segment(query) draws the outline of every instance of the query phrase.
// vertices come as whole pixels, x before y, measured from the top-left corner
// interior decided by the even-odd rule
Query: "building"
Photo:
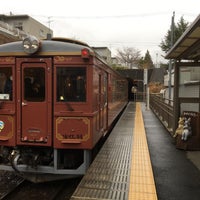
[[[173,115],[174,117],[173,132],[175,132],[179,121],[179,117],[183,115],[192,118],[191,122],[192,130],[192,137],[187,144],[187,149],[200,149],[200,131],[199,127],[200,119],[200,62],[200,14],[195,20],[186,30],[178,40],[169,51],[165,57],[165,58],[174,60],[174,99]],[[185,147],[185,143],[181,143],[179,139],[177,143],[179,148]]]
[[[47,38],[47,34],[50,33],[52,35],[53,35],[53,31],[51,30],[46,26],[42,24],[33,18],[28,15],[14,15],[10,14],[12,15],[0,15],[0,44],[10,42],[19,40],[23,39],[26,35],[33,35],[39,39],[45,39]]]
[[[111,51],[106,47],[92,47],[96,53],[97,52],[102,58],[103,56],[103,58],[108,64],[112,64],[111,53]]]

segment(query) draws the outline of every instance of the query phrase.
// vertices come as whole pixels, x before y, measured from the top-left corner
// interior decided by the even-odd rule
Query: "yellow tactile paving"
[[[136,108],[134,129],[133,146],[132,152],[131,171],[130,179],[129,192],[129,200],[157,200],[157,195],[156,190],[153,173],[151,163],[146,136],[140,103],[136,103]]]

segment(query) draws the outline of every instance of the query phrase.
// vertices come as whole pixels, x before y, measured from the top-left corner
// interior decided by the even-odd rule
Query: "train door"
[[[108,116],[108,108],[107,97],[108,99],[107,92],[107,74],[105,73],[100,75],[99,76],[99,116],[100,114],[99,119],[99,125],[100,129],[104,130],[104,133],[107,129],[107,125],[108,126],[107,122]]]
[[[107,130],[108,128],[108,75],[109,74],[105,73],[103,79],[103,83],[104,81],[103,86],[103,107],[104,123],[104,130]]]
[[[17,65],[18,63],[18,79],[17,87],[18,103],[18,126],[17,126],[20,137],[17,138],[19,144],[25,144],[38,145],[49,146],[52,144],[51,128],[52,120],[52,101],[52,94],[51,89],[52,85],[51,64],[51,59],[43,59],[37,60],[31,59],[33,60],[23,62],[23,59],[19,59]]]

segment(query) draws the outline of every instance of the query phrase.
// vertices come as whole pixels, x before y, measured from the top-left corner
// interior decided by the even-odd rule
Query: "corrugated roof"
[[[188,28],[174,45],[169,51],[166,55],[165,58],[167,59],[186,60],[200,60],[200,14],[195,20]]]

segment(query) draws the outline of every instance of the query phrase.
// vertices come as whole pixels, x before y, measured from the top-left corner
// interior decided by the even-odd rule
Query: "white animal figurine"
[[[192,135],[191,124],[190,126],[191,118],[187,118],[189,119],[185,118],[184,123],[182,135],[181,139],[185,141],[189,138],[188,137]]]

